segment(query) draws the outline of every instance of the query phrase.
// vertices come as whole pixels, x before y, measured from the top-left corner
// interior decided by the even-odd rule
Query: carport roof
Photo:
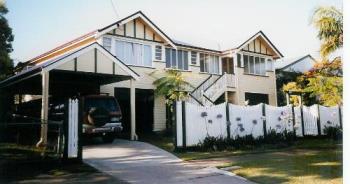
[[[93,42],[93,43],[86,45],[80,47],[76,49],[66,53],[65,54],[36,65],[26,70],[24,70],[2,81],[0,81],[0,88],[3,88],[32,77],[38,75],[43,71],[49,71],[54,69],[62,63],[66,62],[71,59],[85,53],[86,50],[90,50],[95,48],[103,53],[116,64],[131,77],[138,81],[139,77],[139,74],[138,74],[112,54],[98,43],[97,42]]]

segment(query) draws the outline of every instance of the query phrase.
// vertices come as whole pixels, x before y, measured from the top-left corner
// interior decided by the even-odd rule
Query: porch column
[[[45,71],[43,71],[41,72],[42,80],[42,95],[41,114],[41,132],[40,139],[36,146],[39,147],[41,147],[46,146],[47,142],[47,138],[48,124],[47,126],[48,121],[48,117],[49,91],[49,72]]]
[[[130,79],[130,104],[131,126],[131,140],[137,140],[138,138],[137,134],[136,133],[136,122],[135,99],[135,81],[134,79]]]
[[[288,91],[286,94],[286,102],[288,106],[290,103],[290,97]]]

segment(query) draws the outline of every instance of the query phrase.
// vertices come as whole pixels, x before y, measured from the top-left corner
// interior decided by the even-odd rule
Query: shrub
[[[326,137],[336,140],[342,140],[342,136],[343,130],[338,126],[334,127],[325,127],[324,132],[326,136]]]

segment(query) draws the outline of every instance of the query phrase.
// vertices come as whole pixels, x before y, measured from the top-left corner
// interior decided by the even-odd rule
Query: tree
[[[9,53],[13,51],[11,42],[13,41],[14,37],[12,33],[12,29],[10,28],[7,20],[4,16],[8,11],[3,2],[0,2],[0,80],[1,80],[7,77],[12,74],[13,66],[13,61],[9,58]]]
[[[334,7],[320,7],[315,10],[311,21],[318,30],[318,37],[321,41],[320,52],[322,59],[316,63],[312,69],[304,74],[295,81],[295,83],[291,83],[284,86],[284,91],[299,91],[311,97],[315,98],[317,103],[329,106],[337,105],[341,105],[342,103],[343,80],[342,75],[343,71],[341,58],[337,57],[332,60],[328,59],[328,56],[333,52],[343,47],[343,15],[341,11]]]
[[[155,93],[156,96],[164,96],[166,99],[166,103],[170,106],[176,101],[188,99],[188,91],[185,90],[191,85],[186,81],[185,81],[183,76],[181,72],[177,70],[166,70],[166,75],[154,81],[153,84],[156,86]]]
[[[312,18],[312,22],[314,25],[318,30],[318,37],[321,41],[322,42],[320,50],[320,53],[322,57],[326,57],[331,53],[340,48],[342,48],[343,44],[343,15],[341,11],[336,8],[332,6],[330,7],[320,7],[315,10],[313,15]]]

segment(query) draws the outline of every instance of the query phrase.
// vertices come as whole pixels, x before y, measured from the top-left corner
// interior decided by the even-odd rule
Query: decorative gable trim
[[[176,48],[176,44],[172,41],[170,37],[168,36],[156,25],[145,15],[140,11],[137,12],[116,22],[110,25],[98,30],[98,33],[96,34],[96,38],[101,36],[117,28],[122,25],[124,26],[126,23],[136,19],[136,18],[140,18],[150,27],[159,35],[170,45],[174,48]]]
[[[247,40],[241,44],[241,45],[236,48],[237,50],[237,52],[241,50],[246,46],[252,41],[259,37],[261,37],[265,42],[269,44],[269,45],[279,58],[282,58],[283,56],[282,54],[274,45],[262,31],[259,31]]]

